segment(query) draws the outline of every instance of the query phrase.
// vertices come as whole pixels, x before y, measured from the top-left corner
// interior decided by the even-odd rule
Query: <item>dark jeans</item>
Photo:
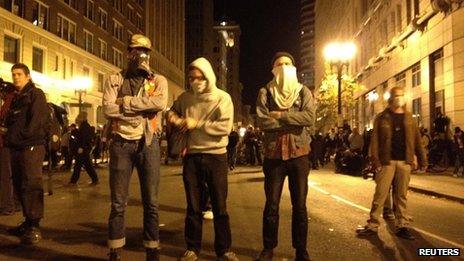
[[[37,146],[27,147],[23,149],[10,149],[11,163],[11,168],[13,175],[13,183],[15,191],[18,195],[22,208],[23,214],[27,222],[32,222],[38,224],[38,223],[42,217],[43,219],[44,205],[42,171],[42,165],[45,154],[45,147],[42,145]]]
[[[304,156],[297,158],[288,160],[272,159],[264,159],[263,169],[265,177],[265,185],[266,203],[263,215],[263,240],[264,248],[268,249],[272,249],[276,247],[278,243],[279,211],[279,206],[285,177],[288,176],[288,182],[292,205],[292,244],[295,249],[300,250],[306,250],[307,242],[308,219],[307,214],[306,202],[308,190],[308,181],[309,167],[308,156]]]
[[[146,248],[159,248],[158,190],[160,174],[160,153],[158,140],[154,138],[150,146],[146,146],[143,138],[137,141],[127,141],[120,138],[114,140],[110,146],[110,162],[109,166],[110,176],[111,202],[111,211],[109,219],[109,237],[108,244],[110,248],[118,248],[124,246],[125,242],[125,225],[124,216],[125,210],[128,200],[128,193],[130,181],[134,166],[136,167],[140,183],[140,187],[143,209],[143,243]]]
[[[98,177],[96,172],[93,166],[91,161],[89,152],[88,150],[84,150],[81,154],[76,153],[76,159],[70,183],[75,183],[79,180],[80,174],[82,168],[83,166],[85,170],[93,182],[98,182]]]
[[[188,249],[199,253],[201,249],[202,231],[202,220],[201,197],[204,192],[204,188],[201,184],[207,183],[214,216],[214,222],[215,240],[214,245],[216,254],[220,256],[229,250],[231,245],[231,233],[229,221],[229,216],[227,212],[226,205],[228,186],[227,176],[228,174],[227,158],[226,154],[212,155],[214,154],[189,154],[184,158],[183,169],[183,178],[187,202],[187,212],[185,222],[185,238]]]
[[[227,155],[229,168],[235,168],[236,160],[237,151],[237,147],[230,147],[232,148],[227,148]]]
[[[14,193],[12,175],[10,161],[10,153],[8,148],[4,147],[0,147],[0,212],[8,213],[9,212],[11,213],[15,211],[15,197]]]

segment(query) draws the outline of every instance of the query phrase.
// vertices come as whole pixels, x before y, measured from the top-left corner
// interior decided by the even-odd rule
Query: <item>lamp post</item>
[[[342,118],[342,103],[341,99],[342,87],[342,71],[345,66],[347,71],[348,71],[349,62],[354,56],[356,52],[356,47],[354,43],[350,42],[334,42],[327,45],[324,50],[324,56],[326,60],[330,63],[331,69],[335,67],[337,71],[338,91],[338,104],[337,109],[338,119],[337,121],[339,125]]]
[[[92,80],[88,77],[75,77],[71,82],[73,89],[74,87],[75,94],[79,95],[78,96],[78,102],[79,114],[81,113],[82,109],[82,96],[86,94],[88,89],[92,86]]]

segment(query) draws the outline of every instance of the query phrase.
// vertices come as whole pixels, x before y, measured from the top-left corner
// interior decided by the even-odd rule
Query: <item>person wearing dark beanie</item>
[[[279,58],[282,57],[287,57],[291,60],[293,65],[295,65],[295,60],[294,58],[290,53],[282,51],[279,51],[278,53],[277,51],[273,57],[271,65],[274,66],[275,61]]]

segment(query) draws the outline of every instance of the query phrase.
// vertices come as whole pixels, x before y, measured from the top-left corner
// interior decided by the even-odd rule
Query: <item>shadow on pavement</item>
[[[356,236],[357,238],[369,241],[373,246],[377,248],[382,255],[382,260],[396,260],[395,255],[395,249],[388,247],[388,245],[377,236],[379,235],[372,235],[374,236],[364,237]]]

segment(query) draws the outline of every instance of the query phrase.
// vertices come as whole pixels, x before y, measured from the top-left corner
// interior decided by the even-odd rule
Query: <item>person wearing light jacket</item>
[[[256,105],[258,120],[258,126],[264,131],[264,155],[263,170],[265,178],[264,185],[266,198],[266,202],[263,214],[263,249],[256,260],[272,260],[273,250],[277,245],[279,222],[279,204],[285,179],[288,176],[292,207],[292,245],[296,251],[295,260],[301,261],[310,259],[307,249],[307,240],[308,220],[306,204],[308,189],[309,162],[308,155],[310,151],[310,135],[308,130],[314,127],[315,107],[312,94],[308,88],[298,82],[294,60],[291,54],[284,52],[277,52],[274,57],[272,62],[274,78],[264,87],[260,89]]]
[[[178,97],[168,113],[168,122],[178,128],[187,135],[186,153],[183,164],[183,178],[187,201],[187,210],[185,222],[185,238],[187,245],[187,250],[180,260],[197,260],[201,248],[202,228],[202,211],[200,201],[201,190],[206,186],[199,185],[206,182],[210,194],[214,218],[215,241],[214,246],[219,260],[237,260],[235,254],[230,251],[231,243],[231,233],[226,204],[228,185],[227,177],[228,173],[227,152],[228,137],[233,125],[233,105],[230,95],[216,87],[216,77],[209,61],[204,58],[199,58],[190,64],[188,78],[190,88]]]

